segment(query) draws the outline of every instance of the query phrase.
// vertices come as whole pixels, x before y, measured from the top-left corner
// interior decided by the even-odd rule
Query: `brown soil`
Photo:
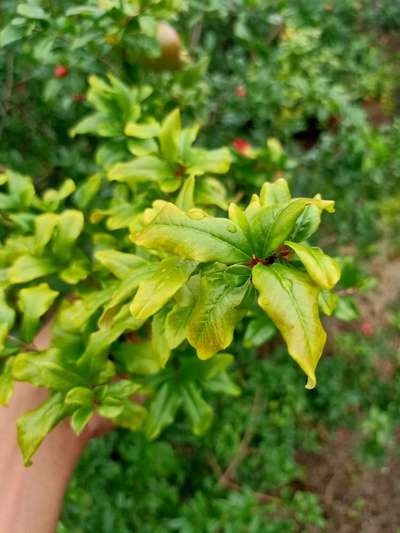
[[[318,493],[327,519],[326,533],[399,533],[400,529],[400,459],[394,459],[384,467],[380,469],[369,468],[356,462],[352,453],[351,437],[338,432],[336,439],[324,448],[320,454],[305,454],[300,458],[306,470],[307,476],[307,489]]]
[[[390,306],[400,299],[400,258],[390,259],[383,259],[379,257],[372,262],[369,268],[371,274],[377,277],[378,281],[378,286],[373,290],[359,296],[358,301],[361,311],[363,319],[371,323],[377,328],[387,324]]]

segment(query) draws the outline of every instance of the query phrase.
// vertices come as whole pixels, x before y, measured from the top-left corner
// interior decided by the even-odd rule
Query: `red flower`
[[[247,141],[241,138],[235,138],[232,143],[235,149],[242,155],[246,156],[251,148],[251,144]]]
[[[375,334],[375,330],[374,326],[371,323],[365,322],[360,326],[360,329],[363,335],[367,337],[373,336]]]
[[[247,91],[245,86],[241,85],[237,87],[235,93],[237,97],[245,97],[247,95]]]
[[[66,77],[70,73],[69,68],[63,65],[57,65],[54,70],[54,76],[59,79]]]

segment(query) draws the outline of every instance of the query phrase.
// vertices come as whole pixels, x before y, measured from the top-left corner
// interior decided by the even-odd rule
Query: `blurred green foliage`
[[[150,2],[123,2],[127,11],[123,16],[116,8],[102,14],[97,1],[86,1],[87,13],[79,13],[79,0],[17,2],[3,0],[0,15],[0,105],[0,164],[36,176],[37,189],[56,188],[69,176],[78,184],[107,164],[98,156],[101,146],[94,137],[69,137],[68,132],[93,109],[85,97],[89,75],[114,74],[129,86],[139,83],[154,87],[150,113],[159,120],[178,104],[186,118],[202,121],[201,144],[209,148],[231,145],[235,165],[223,179],[227,189],[248,200],[266,179],[286,176],[295,194],[308,195],[317,191],[337,201],[337,212],[324,238],[333,246],[350,242],[356,256],[376,251],[376,242],[383,234],[394,242],[398,239],[400,199],[394,194],[400,179],[399,71],[396,62],[399,44],[400,5],[389,0],[339,0],[330,3],[319,0],[193,0]],[[270,323],[257,324],[257,339],[249,322],[244,323],[245,347],[233,347],[239,356],[233,372],[243,391],[239,401],[207,398],[217,411],[210,433],[200,439],[192,437],[183,418],[157,442],[149,444],[142,435],[119,431],[90,445],[71,483],[59,532],[232,532],[277,533],[325,527],[324,516],[317,496],[307,490],[305,474],[298,459],[297,450],[316,451],[336,429],[347,428],[361,436],[353,451],[359,460],[378,465],[397,447],[392,435],[397,423],[400,389],[398,352],[390,342],[400,324],[397,312],[392,327],[367,338],[360,333],[339,333],[320,370],[318,391],[303,391],[302,377],[273,337]],[[160,52],[153,25],[128,11],[141,3],[151,7],[156,20],[168,20],[178,29],[188,54],[181,70],[159,72],[142,68],[141,57],[155,59]],[[346,293],[335,313],[342,320],[355,320],[361,315],[348,295],[351,288],[372,288],[374,282],[347,261],[340,289]],[[252,431],[246,452],[228,485],[218,481],[236,456],[249,425]],[[67,65],[69,74],[59,79],[53,74],[57,65]],[[392,371],[389,378],[378,371],[383,360]]]

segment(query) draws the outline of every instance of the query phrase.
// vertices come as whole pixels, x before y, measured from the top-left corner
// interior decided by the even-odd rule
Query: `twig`
[[[246,428],[236,453],[233,457],[225,471],[220,474],[218,481],[218,485],[222,487],[228,485],[228,486],[232,484],[232,480],[237,469],[244,458],[248,455],[249,445],[254,435],[257,417],[260,413],[262,406],[261,390],[257,387],[254,397],[250,412],[249,422]]]
[[[9,103],[12,93],[14,77],[14,62],[15,54],[8,54],[6,60],[6,78],[3,91],[2,97],[3,103],[2,108],[0,111],[0,138],[5,126]]]
[[[12,335],[7,335],[7,339],[14,343],[18,345],[23,349],[27,351],[29,351],[38,352],[39,350],[31,343],[27,343],[23,341]]]
[[[189,48],[192,49],[196,48],[198,46],[201,36],[203,24],[202,19],[200,19],[195,25],[193,28],[190,39]]]

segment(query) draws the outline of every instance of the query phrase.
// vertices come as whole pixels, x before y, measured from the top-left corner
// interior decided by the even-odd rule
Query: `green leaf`
[[[157,157],[148,155],[150,156],[139,157],[129,162],[116,164],[108,171],[108,179],[112,181],[125,182],[132,186],[137,183],[150,181],[159,182],[172,177],[172,172],[168,164]]]
[[[254,347],[258,347],[263,345],[274,337],[276,333],[276,328],[271,320],[265,315],[262,315],[258,317],[253,319],[248,323],[243,340],[243,346],[247,348]]]
[[[113,350],[113,355],[117,361],[122,366],[124,370],[132,374],[147,375],[155,374],[161,370],[162,366],[159,359],[159,354],[154,351],[150,341],[136,343],[126,342],[117,343]]]
[[[164,368],[169,359],[171,352],[170,348],[167,341],[166,336],[165,327],[167,311],[163,309],[155,315],[152,320],[152,336],[151,340],[152,348],[154,354],[157,358],[160,367]]]
[[[82,119],[75,127],[70,130],[70,135],[73,139],[76,135],[85,134],[93,134],[102,137],[118,137],[121,133],[116,125],[111,122],[108,114],[101,112],[97,112]]]
[[[63,399],[62,393],[57,393],[52,396],[39,407],[24,414],[17,422],[17,431],[18,443],[22,452],[25,466],[31,465],[31,459],[46,436],[67,414]]]
[[[101,373],[104,369],[108,361],[107,357],[111,346],[124,332],[134,331],[142,327],[143,321],[133,318],[129,310],[129,304],[123,306],[113,318],[110,324],[91,334],[85,350],[77,363],[80,368],[86,372],[95,380]]]
[[[51,349],[39,354],[34,352],[20,353],[15,357],[12,372],[13,378],[18,381],[26,381],[38,387],[45,387],[51,390],[62,391],[66,391],[74,387],[84,386],[86,383],[86,378],[85,374],[81,374],[62,363],[61,357],[56,349]]]
[[[267,267],[259,263],[253,269],[253,282],[259,293],[258,303],[273,321],[280,331],[288,346],[289,353],[300,366],[308,376],[306,388],[314,388],[316,384],[315,369],[320,358],[326,341],[326,334],[322,327],[319,317],[318,308],[319,288],[313,284],[308,275],[289,267],[279,264],[274,264]]]
[[[58,190],[54,189],[47,189],[44,194],[42,202],[44,209],[54,212],[58,209],[62,201],[64,200],[74,192],[76,188],[74,181],[70,179],[66,179]]]
[[[165,335],[169,348],[173,349],[177,347],[186,339],[188,326],[196,300],[197,300],[200,288],[200,275],[196,275],[191,277],[175,296],[176,303],[170,312],[167,314],[165,324]]]
[[[81,233],[84,226],[84,217],[81,211],[74,210],[66,210],[60,214],[58,222],[57,231],[56,235],[53,241],[53,253],[59,258],[63,260],[69,259],[72,251],[71,249]]]
[[[0,48],[4,47],[17,41],[23,38],[25,34],[26,28],[19,26],[15,26],[11,23],[7,24],[0,32]]]
[[[251,256],[251,248],[240,228],[234,223],[226,219],[208,216],[205,212],[195,209],[185,213],[171,203],[164,202],[160,211],[145,228],[131,237],[136,244],[146,247],[169,252],[184,258],[200,262],[217,261],[228,264],[249,260]]]
[[[191,421],[193,433],[198,436],[202,435],[210,428],[214,413],[212,408],[202,397],[197,387],[194,383],[190,382],[181,385],[181,390],[183,405],[183,407]]]
[[[179,193],[178,197],[176,201],[176,206],[182,210],[187,211],[194,208],[194,199],[195,177],[191,176],[186,179]]]
[[[23,17],[32,19],[43,20],[48,20],[49,18],[45,11],[41,7],[25,3],[17,5],[17,13]]]
[[[10,330],[14,323],[15,317],[15,313],[14,309],[9,306],[7,302],[6,295],[4,291],[0,290],[0,354],[4,347],[4,342]]]
[[[230,345],[233,339],[234,328],[243,314],[237,310],[245,295],[248,287],[248,283],[238,287],[232,287],[226,283],[223,272],[218,272],[207,276],[202,276],[199,297],[193,311],[190,322],[188,327],[187,338],[190,344],[195,348],[200,359],[207,359],[219,351],[223,350]]]
[[[94,174],[82,183],[76,191],[73,197],[74,201],[78,208],[85,209],[99,191],[101,184],[101,178],[100,174]]]
[[[140,157],[158,153],[159,148],[157,142],[153,139],[141,139],[135,138],[137,139],[129,139],[127,142],[127,146],[130,153],[135,156]],[[118,162],[116,159],[115,163]]]
[[[127,379],[123,379],[110,383],[103,387],[103,394],[105,399],[109,397],[115,398],[121,400],[131,397],[135,393],[136,393],[141,386]]]
[[[147,410],[142,406],[138,404],[133,401],[127,399],[122,402],[122,410],[117,416],[112,418],[113,422],[117,425],[134,431],[141,427],[147,416]]]
[[[182,402],[182,398],[176,386],[172,383],[166,382],[158,389],[151,402],[148,416],[145,423],[145,433],[148,439],[152,440],[158,437],[164,428],[173,422],[177,411]]]
[[[85,428],[92,418],[94,414],[94,410],[93,406],[83,406],[79,408],[75,411],[71,417],[71,427],[75,434],[79,436]]]
[[[125,135],[142,139],[148,139],[159,136],[160,131],[160,127],[157,121],[153,120],[149,120],[148,122],[140,123],[129,122],[125,128]]]
[[[179,109],[176,109],[167,116],[163,122],[160,132],[160,142],[161,152],[164,158],[169,162],[178,162],[179,148],[178,144],[180,136],[181,128],[180,113]]]
[[[321,290],[319,297],[319,304],[320,308],[325,315],[331,316],[335,310],[338,302],[338,295],[333,293],[328,290]]]
[[[208,173],[225,174],[229,170],[232,160],[230,152],[227,148],[222,148],[213,150],[209,150],[197,148],[192,148],[190,151],[189,157],[186,163],[187,169],[187,173],[191,175],[202,175]]]
[[[179,141],[179,159],[184,162],[188,160],[190,156],[191,148],[196,139],[200,128],[199,124],[196,124],[190,127],[182,129],[180,134]]]
[[[50,241],[55,231],[59,218],[59,214],[49,213],[39,214],[35,219],[35,230],[36,252],[37,254],[41,254],[46,246]]]
[[[361,315],[359,310],[353,298],[349,297],[339,297],[337,301],[336,307],[334,311],[334,315],[337,319],[348,322],[359,319]]]
[[[141,282],[130,308],[132,313],[135,318],[145,320],[154,314],[162,308],[182,286],[186,282],[197,266],[197,263],[180,259],[174,257],[170,257],[160,262],[157,270]]]
[[[305,267],[309,275],[314,282],[322,288],[327,289],[331,289],[336,285],[340,278],[340,268],[338,262],[334,259],[323,253],[320,248],[308,246],[308,245],[285,241],[285,244],[291,248],[296,254]]]
[[[50,274],[56,271],[58,269],[51,260],[43,257],[39,257],[41,258],[26,255],[18,258],[10,268],[8,274],[9,282],[13,284],[24,283]]]
[[[106,268],[119,279],[122,280],[146,267],[148,264],[146,260],[136,255],[121,252],[111,249],[104,249],[106,250],[101,250],[95,253],[95,258]]]
[[[0,406],[6,406],[10,400],[12,396],[13,390],[13,383],[12,370],[14,361],[14,357],[10,357],[6,362],[0,374]]]
[[[304,241],[308,239],[316,232],[320,224],[321,220],[321,214],[322,210],[318,206],[314,205],[307,205],[304,210],[297,220],[293,231],[290,237],[290,241],[300,242]]]
[[[114,285],[105,289],[92,292],[81,299],[76,300],[72,302],[64,301],[63,306],[59,312],[57,318],[57,324],[67,331],[74,332],[82,330],[86,325],[89,320],[96,311],[113,296],[115,289]]]
[[[86,387],[75,387],[68,392],[65,398],[65,404],[72,406],[90,406],[93,404],[94,396],[93,390]]]
[[[228,205],[226,200],[227,192],[223,184],[218,180],[212,177],[203,177],[202,179],[197,181],[194,195],[195,199],[195,205],[216,206],[224,210],[227,210]]]
[[[176,304],[167,316],[165,333],[168,345],[171,350],[177,347],[186,339],[187,333],[187,329],[189,324],[193,309],[191,306],[185,306],[183,307]]]
[[[265,182],[261,189],[260,194],[260,202],[262,206],[266,206],[278,204],[285,204],[291,200],[291,196],[287,181],[281,178],[273,182]]]
[[[120,415],[123,410],[123,405],[122,401],[117,399],[111,398],[106,398],[103,402],[99,404],[98,411],[101,417],[112,419]]]
[[[273,252],[287,239],[292,232],[297,220],[307,205],[315,204],[322,209],[326,209],[332,213],[334,209],[334,202],[317,199],[297,198],[288,203],[287,205],[280,208],[274,208],[274,206],[264,206],[255,212],[253,219],[250,223],[253,232],[256,236],[255,240],[262,258],[268,257]]]
[[[87,258],[83,255],[80,249],[77,253],[77,259],[72,261],[68,266],[68,267],[60,271],[59,276],[62,281],[71,285],[75,285],[80,281],[86,278],[90,272],[90,264]]]
[[[24,340],[31,342],[36,332],[39,320],[50,308],[59,293],[51,289],[46,282],[33,287],[21,289],[18,295],[18,306],[23,314],[23,319],[21,327],[21,332]]]

